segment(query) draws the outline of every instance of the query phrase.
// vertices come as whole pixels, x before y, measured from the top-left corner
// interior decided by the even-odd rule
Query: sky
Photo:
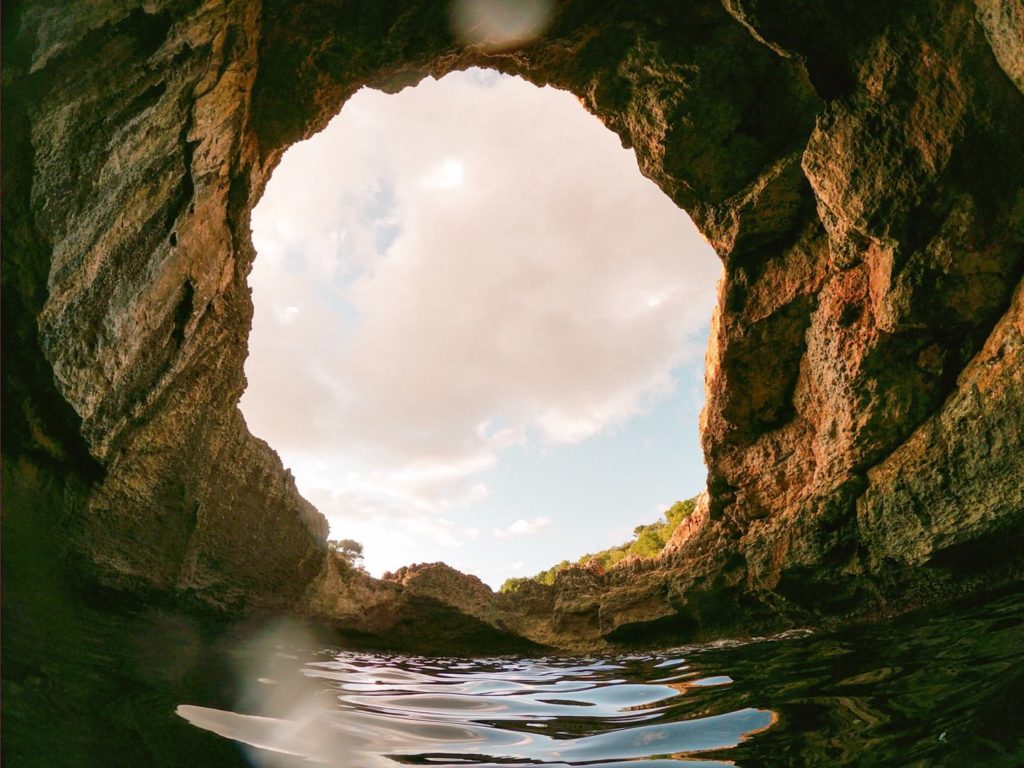
[[[484,70],[468,70],[391,95],[366,89],[355,94],[323,132],[288,149],[252,216],[252,237],[258,254],[249,280],[255,308],[241,409],[252,432],[276,449],[302,492],[329,520],[332,538],[352,538],[364,544],[366,568],[375,575],[407,564],[442,560],[493,585],[628,540],[635,525],[652,522],[670,503],[701,491],[705,478],[696,425],[703,398],[703,356],[721,263],[685,214],[639,172],[634,155],[570,94]]]

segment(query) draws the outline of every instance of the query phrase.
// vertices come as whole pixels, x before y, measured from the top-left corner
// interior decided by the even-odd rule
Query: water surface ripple
[[[378,655],[342,652],[311,660],[289,671],[290,662],[299,658],[277,641],[265,669],[247,695],[247,711],[261,714],[244,714],[184,705],[178,712],[193,723],[256,748],[255,762],[279,766],[286,755],[322,762],[358,766],[397,765],[615,765],[644,759],[647,764],[687,759],[690,765],[732,765],[716,760],[688,760],[691,755],[730,748],[773,724],[775,713],[753,706],[712,713],[701,711],[700,689],[730,685],[732,679],[723,675],[707,677],[687,665],[685,656],[678,653],[632,655],[595,659],[548,658],[471,660]]]
[[[356,768],[407,765],[456,766],[616,766],[638,762],[649,768],[743,765],[1024,765],[1024,725],[1019,704],[1024,693],[1024,601],[1017,592],[981,605],[864,626],[833,634],[796,632],[776,637],[636,654],[588,658],[472,659],[412,657],[314,648],[291,627],[279,627],[265,633],[238,655],[242,694],[232,711],[188,704],[179,705],[177,713],[194,725],[240,742],[254,766],[279,768],[315,763]]]

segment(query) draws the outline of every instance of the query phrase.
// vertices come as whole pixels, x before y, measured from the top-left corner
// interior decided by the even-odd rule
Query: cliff
[[[345,582],[331,569],[324,518],[302,499],[272,448],[250,435],[237,409],[252,308],[245,280],[254,258],[248,216],[285,148],[320,129],[362,85],[393,90],[470,65],[487,66],[571,91],[636,153],[642,170],[691,215],[726,264],[707,355],[707,404],[700,427],[709,471],[707,503],[662,559],[571,581],[479,613],[469,588],[455,613],[547,643],[645,642],[870,615],[1010,582],[1024,575],[1024,353],[1021,278],[1024,273],[1024,14],[1013,0],[832,4],[702,0],[690,3],[559,3],[544,36],[502,52],[459,41],[442,4],[304,0],[164,0],[71,4],[32,0],[3,9],[3,296],[5,531],[29,549],[36,540],[98,585],[230,611],[300,609],[386,641],[392,628],[434,615],[438,601],[423,578],[418,601],[411,583]],[[366,611],[396,600],[407,606],[367,625]]]

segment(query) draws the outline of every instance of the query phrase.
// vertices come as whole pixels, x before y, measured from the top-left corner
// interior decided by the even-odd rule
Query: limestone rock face
[[[493,592],[476,577],[464,574],[443,563],[419,564],[405,567],[378,580],[333,558],[309,586],[304,602],[305,609],[319,620],[338,630],[345,642],[372,647],[386,647],[420,653],[472,654],[484,649],[492,653],[534,653],[545,649],[545,644],[537,639],[542,633],[515,631],[509,626],[508,618],[498,605]]]
[[[294,482],[269,447],[249,435],[235,404],[244,388],[242,370],[251,311],[245,279],[253,254],[237,185],[250,183],[253,152],[245,147],[246,97],[256,70],[257,5],[246,4],[191,7],[171,3],[143,8],[113,1],[68,9],[62,4],[29,4],[5,16],[5,105],[15,126],[3,155],[26,165],[25,176],[3,187],[25,207],[5,221],[4,232],[31,233],[32,242],[4,249],[4,267],[19,280],[32,271],[44,279],[34,290],[45,299],[34,317],[17,318],[38,334],[34,343],[53,371],[26,388],[54,387],[74,411],[80,438],[104,472],[85,508],[67,527],[68,545],[108,584],[184,592],[223,607],[252,607],[297,599],[319,566],[326,521],[296,493]]]
[[[28,0],[5,11],[3,30],[3,261],[4,461],[68,480],[63,509],[45,513],[54,546],[99,584],[234,610],[297,608],[379,637],[459,589],[447,608],[504,633],[506,627],[547,644],[585,644],[708,635],[890,610],[1021,577],[1024,525],[1024,354],[1019,286],[1024,268],[1024,16],[1015,0],[834,4],[730,1],[559,4],[544,36],[513,50],[491,54],[457,40],[441,2],[365,3],[346,0],[153,0],[141,5],[115,0],[73,4]],[[254,257],[248,216],[285,148],[321,128],[362,85],[393,90],[470,65],[488,66],[571,91],[636,153],[641,169],[693,218],[726,263],[707,356],[707,403],[700,426],[709,472],[707,502],[660,560],[559,581],[552,589],[496,598],[436,566],[408,571],[392,582],[340,578],[328,558],[325,519],[300,497],[273,449],[250,435],[237,409],[252,308],[246,278]],[[25,502],[4,511],[4,525],[44,514]]]
[[[400,584],[408,594],[425,596],[458,608],[465,613],[476,613],[482,610],[492,601],[493,593],[478,577],[464,574],[443,563],[433,563],[406,566],[393,573],[385,574],[382,580]]]

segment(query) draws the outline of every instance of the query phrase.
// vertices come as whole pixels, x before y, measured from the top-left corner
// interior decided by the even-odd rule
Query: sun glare
[[[447,159],[428,176],[424,182],[424,186],[429,189],[451,189],[461,186],[463,182],[464,172],[462,163],[455,159]]]

